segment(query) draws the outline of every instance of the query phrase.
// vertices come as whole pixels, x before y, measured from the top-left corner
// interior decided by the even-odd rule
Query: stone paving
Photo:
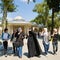
[[[27,39],[24,39],[23,54],[23,55],[21,59],[17,56],[14,56],[12,53],[12,42],[9,41],[8,45],[9,43],[9,45],[7,53],[7,58],[6,55],[3,54],[3,48],[1,44],[0,47],[0,60],[60,60],[60,43],[59,41],[58,48],[58,52],[54,55],[52,54],[53,50],[52,47],[52,43],[50,41],[50,46],[48,55],[46,56],[42,55],[44,54],[40,55],[40,57],[35,57],[29,58],[27,57],[28,53],[27,46]],[[40,45],[43,52],[44,52],[44,49],[42,44],[42,40],[40,39],[38,39]]]

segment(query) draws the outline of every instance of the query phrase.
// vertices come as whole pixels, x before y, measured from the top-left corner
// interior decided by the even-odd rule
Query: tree
[[[56,14],[55,12],[54,17],[54,28],[55,28],[59,29],[60,25],[60,17],[57,12]],[[52,16],[50,15],[48,18],[48,29],[51,30],[51,26],[53,25],[51,25],[52,19],[51,21]]]
[[[43,16],[39,15],[34,19],[30,21],[33,22],[37,22],[35,23],[39,24],[43,23],[44,25],[44,20],[43,22],[42,17]]]
[[[59,12],[60,8],[60,0],[45,0],[47,3],[50,9],[52,9],[52,25],[51,34],[53,34],[54,22],[54,14],[55,12]]]
[[[49,13],[49,9],[47,3],[46,2],[42,2],[44,3],[36,4],[33,10],[33,12],[37,12],[38,13],[38,17],[37,15],[36,19],[37,20],[41,23],[43,23],[46,27],[47,25],[48,17]]]
[[[28,2],[29,4],[30,0],[28,0]],[[33,0],[34,3],[36,0]]]
[[[60,0],[43,0],[46,1],[50,9],[52,9],[52,23],[51,34],[53,34],[54,22],[54,14],[55,12],[59,12],[60,8]],[[27,1],[29,2],[30,0]],[[37,0],[32,0],[35,1]]]
[[[14,0],[0,0],[1,1],[0,5],[2,13],[3,13],[3,18],[2,16],[3,20],[2,18],[3,29],[6,28],[7,28],[7,14],[8,12],[12,12],[15,11],[16,8],[14,4]]]

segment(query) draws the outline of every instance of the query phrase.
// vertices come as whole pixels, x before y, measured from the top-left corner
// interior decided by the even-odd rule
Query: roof
[[[25,21],[21,16],[17,16],[12,20],[16,20]]]
[[[32,24],[29,22],[17,20],[11,20],[13,21],[8,21],[8,23],[13,24]]]
[[[25,24],[28,25],[26,24],[36,26],[38,25],[36,23],[32,23],[24,20],[21,16],[17,16],[14,18],[7,18],[8,24],[14,24],[15,26],[15,24],[19,25],[23,24],[24,26]],[[0,26],[2,24],[0,20]],[[2,18],[1,17],[1,19],[2,19]]]

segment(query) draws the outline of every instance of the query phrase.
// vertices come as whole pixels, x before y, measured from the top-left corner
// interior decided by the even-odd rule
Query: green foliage
[[[7,8],[8,13],[9,12],[11,12],[15,11],[16,8],[14,4],[14,0],[1,0],[0,6],[2,11],[5,9],[3,8]]]
[[[37,12],[38,14],[38,16],[33,20],[38,24],[43,23],[46,27],[47,25],[47,19],[49,14],[49,10],[48,6],[46,2],[44,2],[40,4],[36,4],[33,10],[33,12]]]
[[[2,30],[4,30],[4,28],[7,28],[7,13],[10,12],[14,12],[16,8],[14,4],[14,0],[0,0],[0,8],[3,13],[2,24],[2,28],[3,26]]]
[[[54,9],[54,12],[58,12],[60,9],[60,0],[44,0],[48,2],[47,3],[50,9]]]
[[[43,16],[39,15],[34,19],[30,21],[32,22],[36,22],[37,24],[41,24],[43,22],[42,17]]]
[[[58,17],[54,20],[54,24],[56,28],[59,28],[60,24],[60,17]]]
[[[7,7],[8,12],[12,12],[15,11],[16,7],[15,8],[14,4],[10,4],[12,5],[9,5],[8,9]]]
[[[55,13],[54,18],[54,26],[55,28],[59,28],[60,24],[60,16],[58,16],[58,13]],[[51,17],[53,16],[49,16],[48,19],[48,28],[50,29],[52,25],[51,22],[52,22]]]
[[[33,2],[36,2],[36,0],[33,0]],[[28,2],[29,4],[30,0],[28,0]]]

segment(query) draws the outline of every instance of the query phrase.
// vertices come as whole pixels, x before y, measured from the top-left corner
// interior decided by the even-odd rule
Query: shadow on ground
[[[28,53],[27,52],[23,54],[26,55],[24,56],[28,57]]]
[[[46,55],[45,52],[43,52],[40,54],[45,56]],[[53,52],[49,51],[48,52],[48,53],[53,55]]]
[[[8,47],[7,54],[7,55],[11,56],[12,54],[12,47]],[[6,55],[4,53],[4,52],[3,48],[4,47],[0,46],[0,56]]]

